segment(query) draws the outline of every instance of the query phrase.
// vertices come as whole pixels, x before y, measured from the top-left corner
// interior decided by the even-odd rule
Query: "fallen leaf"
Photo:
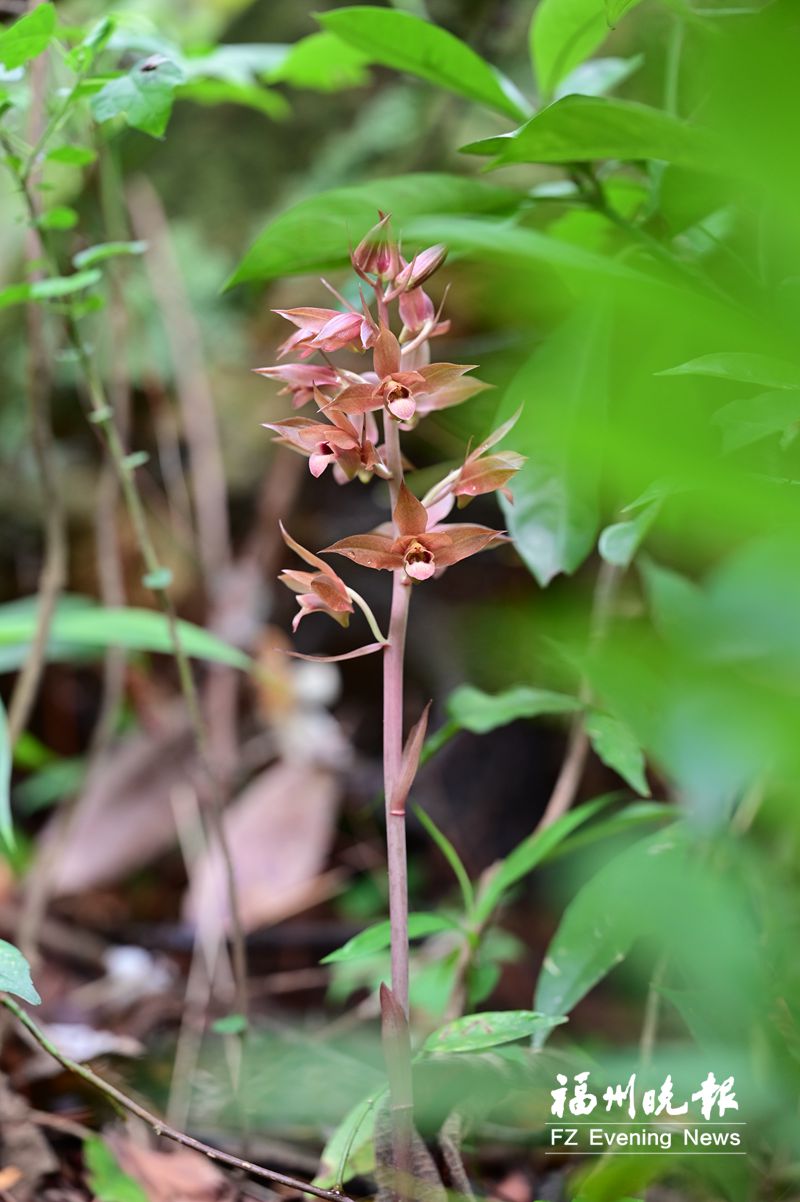
[[[50,889],[54,896],[73,894],[121,880],[169,849],[177,839],[170,794],[178,785],[195,782],[196,758],[192,734],[184,715],[172,713],[155,733],[138,732],[113,746],[95,763],[66,834],[60,834],[58,821],[46,828],[44,840],[61,839],[50,876]]]
[[[340,791],[334,774],[302,762],[278,762],[257,776],[225,812],[224,824],[235,873],[242,923],[246,931],[274,922],[318,898],[318,879],[330,852],[335,833]],[[183,908],[185,919],[206,929],[213,924],[229,925],[229,914],[225,878],[218,849],[213,847],[198,860]]]
[[[122,1172],[138,1183],[146,1193],[150,1202],[221,1202],[233,1198],[233,1189],[221,1171],[204,1156],[190,1149],[180,1148],[168,1151],[162,1151],[136,1142],[121,1131],[104,1132],[104,1138],[112,1150]]]

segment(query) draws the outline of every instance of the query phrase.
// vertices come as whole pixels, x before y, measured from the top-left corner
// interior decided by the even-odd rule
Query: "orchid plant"
[[[324,613],[346,626],[356,605],[364,614],[375,640],[339,659],[381,651],[384,657],[384,761],[391,940],[391,989],[382,988],[381,999],[393,1122],[393,1161],[397,1174],[408,1170],[410,1147],[410,1072],[408,1068],[408,915],[405,805],[417,770],[427,725],[427,708],[403,744],[403,665],[408,613],[413,587],[433,579],[461,560],[507,541],[505,533],[480,525],[445,520],[455,505],[462,507],[475,496],[503,489],[524,461],[520,454],[493,450],[514,424],[514,417],[474,449],[468,449],[463,463],[440,480],[420,501],[407,486],[400,438],[426,415],[462,403],[488,386],[470,374],[475,366],[431,361],[431,341],[450,329],[423,286],[446,259],[444,246],[432,246],[407,261],[392,233],[389,215],[380,214],[380,220],[351,253],[351,264],[361,282],[359,309],[323,281],[344,309],[308,307],[277,311],[296,328],[279,349],[280,359],[293,352],[300,361],[258,369],[263,376],[281,381],[296,410],[315,404],[316,413],[264,424],[285,444],[307,456],[311,473],[317,478],[330,466],[339,484],[376,477],[387,482],[392,519],[369,532],[353,534],[322,550],[392,576],[388,636],[384,636],[372,609],[324,560],[301,546],[281,527],[286,544],[313,570],[284,570],[279,579],[299,595],[293,629],[310,613]],[[341,350],[371,354],[372,370],[357,372],[334,365],[329,356]]]

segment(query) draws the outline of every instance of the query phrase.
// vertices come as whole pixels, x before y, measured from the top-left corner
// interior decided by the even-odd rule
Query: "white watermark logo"
[[[557,1074],[557,1087],[551,1091],[552,1102],[550,1113],[562,1122],[548,1121],[549,1147],[560,1154],[589,1155],[602,1151],[638,1153],[646,1149],[679,1151],[684,1154],[713,1154],[746,1155],[742,1148],[742,1121],[724,1118],[728,1112],[739,1110],[732,1075],[719,1081],[711,1071],[689,1097],[676,1099],[672,1076],[668,1075],[658,1088],[637,1089],[637,1075],[633,1072],[625,1084],[608,1085],[599,1096],[590,1087],[590,1071],[577,1073],[570,1082],[566,1075]]]

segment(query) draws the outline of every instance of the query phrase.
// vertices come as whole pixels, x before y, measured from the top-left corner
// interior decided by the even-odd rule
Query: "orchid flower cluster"
[[[339,484],[376,477],[388,481],[393,505],[392,522],[338,541],[322,552],[338,554],[368,568],[396,572],[404,585],[426,581],[462,559],[505,542],[504,533],[483,526],[443,521],[456,503],[460,508],[478,495],[501,489],[508,496],[507,483],[525,460],[515,452],[493,450],[514,424],[515,416],[467,454],[462,464],[418,500],[406,486],[398,435],[413,429],[424,415],[460,404],[489,386],[470,375],[475,366],[431,361],[431,340],[450,330],[423,286],[446,259],[444,246],[433,246],[407,260],[392,235],[389,216],[381,214],[379,222],[351,253],[352,266],[360,281],[360,308],[348,302],[326,282],[322,281],[344,308],[305,307],[276,311],[296,328],[279,348],[279,359],[292,353],[296,360],[256,370],[262,375],[281,382],[296,411],[314,404],[314,416],[296,415],[265,425],[277,434],[277,440],[307,456],[312,475],[318,477],[330,466]],[[363,610],[378,641],[362,651],[376,650],[386,642],[364,600],[321,558],[302,547],[283,529],[284,540],[313,571],[284,570],[279,579],[297,594],[299,608],[292,629],[308,614],[322,612],[346,626],[356,603]],[[359,373],[333,364],[329,356],[340,351],[371,353],[372,368]],[[392,329],[392,309],[396,305],[397,334]],[[374,314],[364,292],[371,293]]]

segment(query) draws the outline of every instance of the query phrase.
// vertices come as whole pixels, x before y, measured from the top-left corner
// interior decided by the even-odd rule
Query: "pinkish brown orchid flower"
[[[274,311],[299,328],[278,348],[279,358],[298,347],[301,357],[306,358],[316,351],[331,353],[345,348],[363,350],[373,345],[378,335],[378,328],[369,312],[347,311],[314,307],[303,307],[287,310]]]
[[[490,455],[486,453],[506,436],[519,418],[520,409],[510,419],[496,430],[467,456],[450,489],[453,495],[458,498],[459,507],[466,505],[473,497],[498,490],[510,501],[514,501],[511,492],[506,486],[509,479],[526,463],[526,457],[512,451],[501,451]]]
[[[365,236],[351,254],[351,261],[354,269],[361,278],[367,280],[371,276],[375,276],[382,280],[389,281],[394,279],[400,269],[401,263],[398,246],[392,237],[390,227],[390,216],[379,211],[380,220]]]
[[[270,379],[282,381],[286,386],[280,390],[279,395],[292,394],[292,408],[301,408],[314,397],[315,389],[333,388],[339,385],[341,377],[337,370],[325,365],[288,363],[275,366],[254,369],[255,373]]]
[[[456,404],[486,387],[481,381],[462,379],[475,366],[444,363],[429,364],[414,370],[402,370],[400,345],[394,334],[384,326],[374,346],[375,383],[364,381],[346,387],[333,402],[336,408],[347,414],[367,413],[383,407],[397,420],[404,423],[414,420],[419,414]]]
[[[279,576],[279,581],[296,593],[299,611],[293,619],[292,628],[295,633],[301,620],[310,613],[323,612],[345,627],[349,625],[349,616],[355,609],[346,585],[329,565],[295,541],[280,523],[280,529],[285,543],[302,559],[315,570],[311,572],[285,569]]]
[[[409,262],[403,261],[403,266],[394,278],[394,286],[392,292],[416,290],[419,286],[428,280],[442,265],[446,259],[447,251],[445,247],[439,244],[426,249],[418,254]]]
[[[302,417],[295,417],[263,425],[277,433],[280,441],[297,449],[309,457],[309,468],[313,476],[319,477],[331,463],[341,470],[344,480],[350,480],[362,473],[375,473],[387,478],[388,472],[373,442],[368,436],[370,432],[366,421],[361,421],[358,426],[332,404],[326,404],[324,397],[316,391],[317,404],[326,405],[325,416],[331,421],[316,420]]]
[[[383,526],[369,533],[342,539],[325,549],[326,553],[340,554],[363,566],[380,570],[403,570],[409,581],[422,581],[467,557],[508,540],[503,533],[478,525],[456,524],[429,526],[429,511],[402,483],[393,516],[397,536],[387,533]]]

